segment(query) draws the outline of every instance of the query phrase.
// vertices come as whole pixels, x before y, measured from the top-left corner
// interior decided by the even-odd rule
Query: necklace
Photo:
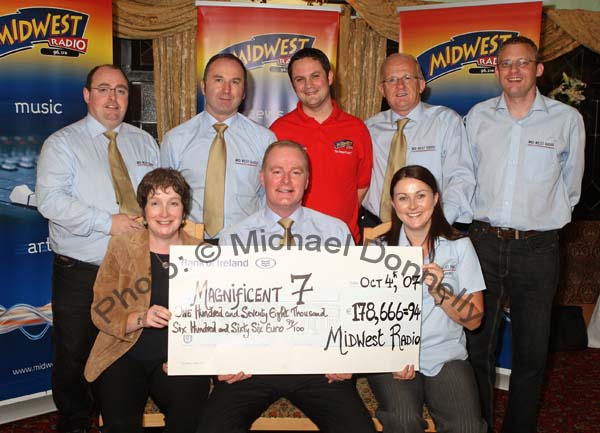
[[[157,253],[153,252],[152,252],[159,261],[160,262],[163,269],[168,269],[170,264],[168,260],[166,261],[161,260],[160,256]]]

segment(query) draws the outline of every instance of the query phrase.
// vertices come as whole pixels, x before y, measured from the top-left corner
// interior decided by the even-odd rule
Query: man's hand
[[[136,215],[114,214],[112,217],[112,223],[110,233],[112,235],[119,235],[129,233],[141,229],[143,226],[137,221],[140,217]]]
[[[325,376],[328,380],[328,383],[332,383],[334,382],[347,380],[351,378],[353,374],[325,374]]]
[[[230,384],[250,378],[253,375],[245,374],[244,372],[240,372],[236,374],[220,375],[218,375],[218,380]]]

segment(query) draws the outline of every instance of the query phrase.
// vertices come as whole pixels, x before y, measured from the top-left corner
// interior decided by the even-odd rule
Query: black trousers
[[[353,381],[349,380],[329,384],[324,375],[258,375],[245,380],[231,384],[217,382],[209,399],[198,433],[238,433],[248,431],[251,425],[268,407],[272,403],[281,397],[287,398],[318,426],[321,432],[354,433],[371,433],[375,431],[370,415],[359,396]]]
[[[93,299],[93,287],[98,269],[97,266],[55,254],[53,267],[52,286],[53,336],[53,359],[52,382],[53,399],[58,411],[58,431],[65,432],[88,427],[93,406],[90,387],[83,375],[84,367],[97,334],[97,330],[91,320],[90,309]]]
[[[163,360],[151,361],[136,360],[125,354],[100,375],[94,383],[94,391],[103,419],[103,433],[142,433],[142,418],[147,399],[150,395],[165,417],[165,433],[194,433],[197,429],[210,388],[210,378],[205,376],[167,376],[162,369]]]

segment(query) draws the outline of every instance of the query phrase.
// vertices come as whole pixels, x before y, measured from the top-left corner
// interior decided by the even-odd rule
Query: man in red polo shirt
[[[299,101],[296,109],[275,121],[270,127],[279,140],[292,140],[304,145],[310,159],[311,182],[304,198],[304,205],[344,221],[348,226],[356,242],[359,241],[358,210],[370,183],[372,163],[372,145],[370,135],[362,120],[339,109],[336,102],[331,98],[330,87],[333,82],[333,75],[328,58],[322,51],[312,48],[305,48],[295,53],[289,62],[288,71],[292,84]]]

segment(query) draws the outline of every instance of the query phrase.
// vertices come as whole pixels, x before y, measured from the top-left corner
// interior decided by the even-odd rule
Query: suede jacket
[[[99,332],[86,364],[84,375],[89,382],[96,380],[101,373],[130,349],[137,341],[144,328],[129,333],[125,332],[129,314],[133,312],[145,313],[150,306],[151,290],[151,272],[148,230],[140,230],[130,234],[112,237],[109,243],[106,255],[99,269],[94,286],[94,298],[91,308],[92,320]],[[181,230],[183,245],[195,245],[202,242]]]

